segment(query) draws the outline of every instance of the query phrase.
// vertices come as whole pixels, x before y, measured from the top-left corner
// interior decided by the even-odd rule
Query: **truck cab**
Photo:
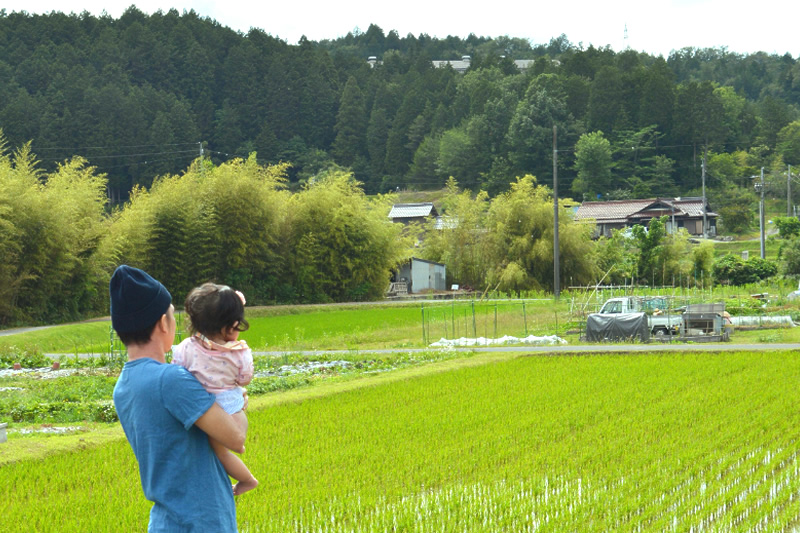
[[[648,321],[651,330],[651,334],[658,338],[663,338],[678,333],[681,319],[679,315],[664,316],[664,314],[669,308],[669,302],[667,298],[661,297],[631,297],[612,298],[607,300],[599,311],[600,314],[620,314],[644,312],[648,315]]]

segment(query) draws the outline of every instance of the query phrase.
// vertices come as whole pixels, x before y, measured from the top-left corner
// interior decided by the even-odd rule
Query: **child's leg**
[[[237,480],[237,484],[234,487],[234,495],[239,495],[255,488],[259,483],[240,458],[220,443],[209,437],[209,441],[213,449],[229,476]],[[232,415],[242,427],[247,428],[247,419],[243,412],[239,411],[237,414]]]

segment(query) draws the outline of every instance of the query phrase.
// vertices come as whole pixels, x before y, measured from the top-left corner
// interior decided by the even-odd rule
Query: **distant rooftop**
[[[388,217],[393,219],[404,218],[421,218],[431,216],[439,216],[432,202],[422,202],[420,203],[408,203],[394,204],[388,216]]]
[[[607,201],[591,201],[582,203],[576,213],[576,219],[593,219],[605,222],[623,222],[632,218],[658,216],[665,214],[671,214],[692,217],[703,217],[702,197],[679,197],[677,198],[657,198]],[[707,209],[706,215],[715,217],[719,215]]]
[[[432,60],[432,63],[435,68],[444,68],[450,65],[456,72],[463,73],[467,71],[471,64],[471,58],[469,55],[465,55],[459,60]],[[526,59],[522,60],[513,60],[513,62],[518,69],[523,72],[532,67],[535,61],[531,59]],[[372,68],[383,63],[379,60],[378,60],[376,56],[371,56],[366,60]],[[557,63],[555,59],[553,63]]]

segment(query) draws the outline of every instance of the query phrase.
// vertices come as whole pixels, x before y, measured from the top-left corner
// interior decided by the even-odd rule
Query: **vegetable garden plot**
[[[237,500],[241,531],[790,531],[800,520],[800,387],[800,362],[794,352],[762,353],[555,357],[524,357],[348,391],[319,398],[287,402],[251,414],[246,461],[262,485]],[[36,462],[8,465],[0,469],[0,513],[15,517],[10,531],[144,530],[149,505],[143,500],[132,456],[125,442]]]

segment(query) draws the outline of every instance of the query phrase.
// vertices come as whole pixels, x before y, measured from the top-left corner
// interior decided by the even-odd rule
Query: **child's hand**
[[[246,410],[248,406],[249,400],[249,398],[247,392],[245,388],[242,388],[243,394],[244,404],[242,410]]]

